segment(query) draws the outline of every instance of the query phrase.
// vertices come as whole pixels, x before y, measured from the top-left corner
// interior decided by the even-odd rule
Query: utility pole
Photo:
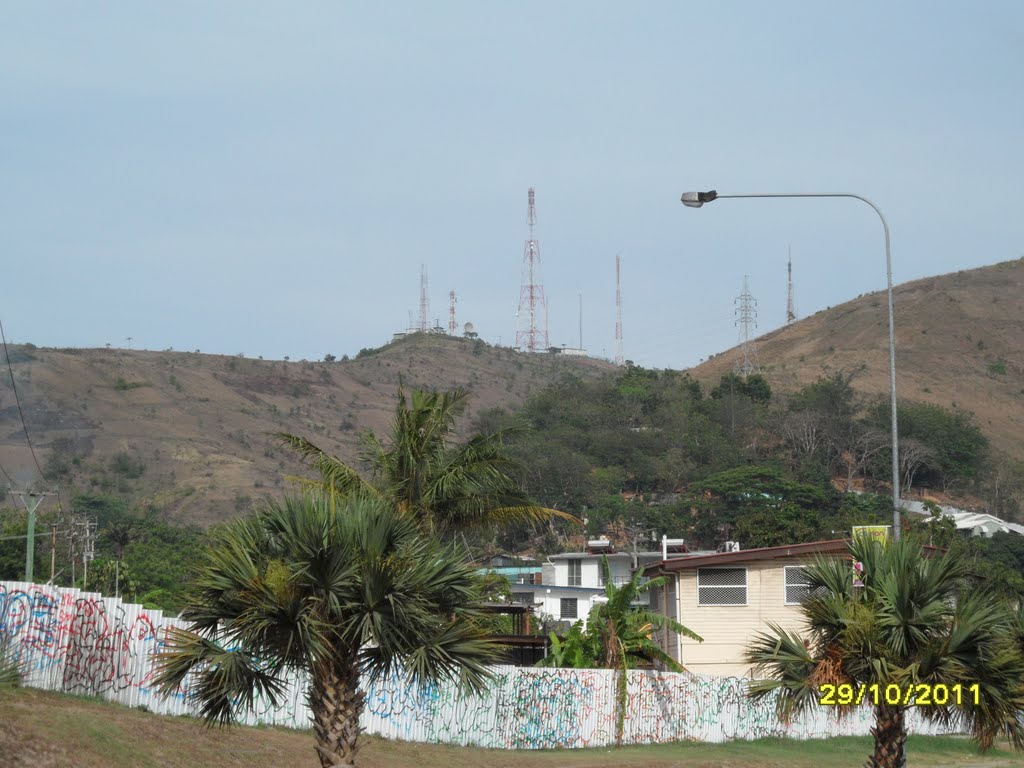
[[[56,494],[48,492],[18,491],[14,492],[21,500],[26,509],[28,516],[25,563],[25,582],[33,583],[34,569],[34,552],[35,536],[36,510],[45,497]]]
[[[760,374],[760,369],[757,359],[756,346],[752,338],[752,332],[757,326],[756,320],[757,316],[756,301],[750,292],[748,282],[748,277],[744,274],[743,285],[743,290],[740,296],[734,299],[736,319],[736,325],[740,327],[740,338],[743,358],[737,365],[737,372],[742,379],[746,380],[750,374]]]

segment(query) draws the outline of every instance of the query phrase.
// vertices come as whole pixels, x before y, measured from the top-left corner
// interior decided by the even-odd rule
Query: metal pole
[[[897,541],[900,537],[900,494],[898,442],[895,346],[892,277],[892,262],[890,244],[890,232],[886,219],[877,205],[863,196],[851,193],[754,193],[750,194],[718,194],[714,199],[729,198],[852,198],[865,203],[873,209],[880,219],[883,226],[885,243],[887,280],[888,325],[889,343],[892,464],[893,534]]]

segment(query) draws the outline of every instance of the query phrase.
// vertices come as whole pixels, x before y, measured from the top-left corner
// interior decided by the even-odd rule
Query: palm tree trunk
[[[346,664],[341,660],[314,671],[309,698],[314,721],[313,728],[317,744],[316,749],[322,768],[330,768],[334,766],[355,765],[356,754],[359,748],[357,741],[360,732],[359,720],[364,704],[364,693],[358,690],[359,676],[354,664]]]
[[[882,704],[875,707],[875,726],[870,730],[875,742],[874,753],[866,764],[866,768],[902,768],[905,764],[905,744],[907,736],[904,723],[904,711],[902,707],[895,707]]]

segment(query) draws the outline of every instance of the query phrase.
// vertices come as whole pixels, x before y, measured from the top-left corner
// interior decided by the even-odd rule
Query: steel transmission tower
[[[748,277],[744,274],[742,294],[734,300],[736,319],[735,323],[740,329],[740,335],[742,358],[737,364],[736,373],[745,379],[751,374],[756,374],[760,372],[755,343],[752,338],[752,332],[757,326],[756,317],[757,319],[756,300],[749,291]]]
[[[449,321],[448,325],[449,335],[455,336],[456,332],[456,305],[457,299],[455,290],[451,290],[449,294],[450,305],[449,310]]]
[[[614,361],[616,365],[620,366],[624,365],[623,338],[622,333],[621,310],[620,269],[620,255],[616,253],[616,314],[615,337],[615,357]]]
[[[428,285],[427,271],[426,266],[421,264],[420,306],[418,328],[419,332],[426,332],[429,328],[429,308]]]
[[[797,317],[794,303],[793,292],[792,270],[791,249],[790,250],[787,266],[788,279],[787,286],[787,299],[786,322],[788,324],[792,323]]]
[[[528,215],[529,237],[524,247],[522,280],[517,318],[517,327],[515,347],[520,350],[531,352],[546,351],[549,345],[547,327],[547,305],[540,277],[540,255],[538,242],[533,235],[536,222],[535,197],[534,187],[528,190]]]

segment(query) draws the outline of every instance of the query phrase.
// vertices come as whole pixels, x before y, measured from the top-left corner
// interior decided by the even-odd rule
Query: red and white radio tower
[[[535,352],[548,350],[547,309],[543,287],[540,280],[540,257],[538,241],[534,237],[534,227],[536,223],[535,198],[534,188],[529,188],[528,193],[528,214],[529,238],[525,244],[523,260],[523,272],[517,320],[516,348],[522,351]],[[538,327],[539,314],[543,314],[543,328]]]
[[[451,290],[449,294],[450,303],[449,314],[449,324],[448,322],[449,335],[455,336],[456,332],[456,302],[457,300],[455,291]]]
[[[620,366],[624,365],[623,339],[622,334],[621,311],[620,270],[620,255],[616,253],[616,314],[615,337],[615,357],[614,361],[616,365]]]

